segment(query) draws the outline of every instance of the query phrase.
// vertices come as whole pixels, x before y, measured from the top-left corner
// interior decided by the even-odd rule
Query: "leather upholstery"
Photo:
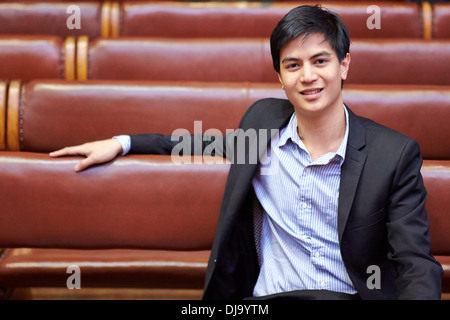
[[[260,87],[239,83],[226,85],[201,83],[127,82],[95,81],[88,82],[44,81],[35,81],[22,84],[20,98],[18,90],[10,94],[10,99],[17,95],[17,108],[10,107],[9,119],[18,115],[19,104],[24,114],[17,120],[15,130],[9,125],[10,150],[18,150],[38,152],[48,152],[67,146],[94,140],[108,138],[120,134],[134,134],[152,132],[170,134],[177,129],[184,129],[194,133],[194,121],[202,121],[200,130],[219,129],[224,135],[227,129],[236,130],[240,119],[250,104],[260,96],[271,94],[284,97],[279,85],[271,85]],[[183,113],[182,118],[175,115]]]
[[[428,192],[428,196],[426,206],[430,221],[430,230],[433,254],[441,256],[450,256],[450,239],[448,236],[448,231],[450,227],[450,220],[447,218],[448,208],[450,208],[450,197],[448,197],[448,192],[450,185],[450,166],[449,161],[425,161],[422,170],[425,186]]]
[[[48,152],[67,146],[94,140],[107,138],[120,134],[135,134],[151,132],[170,134],[177,129],[185,129],[193,134],[195,129],[194,121],[203,121],[198,130],[218,129],[223,135],[228,130],[235,130],[242,116],[250,105],[257,100],[266,97],[286,98],[279,84],[211,83],[151,82],[146,81],[136,82],[93,81],[81,82],[55,81],[33,81],[22,84],[20,89],[12,92],[10,84],[10,101],[16,96],[16,107],[9,106],[8,120],[16,116],[15,127],[8,125],[8,149],[17,151]],[[355,112],[391,127],[417,140],[425,159],[450,160],[450,137],[446,125],[450,110],[450,89],[440,86],[405,86],[401,87],[360,85],[345,84],[343,93],[345,103]],[[168,112],[172,115],[183,113],[183,117],[167,116]],[[23,114],[19,117],[19,104]],[[425,117],[429,121],[422,121]]]
[[[448,211],[450,207],[450,197],[447,195],[450,188],[450,166],[449,161],[425,161],[422,171],[424,179],[424,183],[428,193],[426,208],[430,222],[430,229],[432,252],[436,258],[441,264],[444,270],[444,274],[442,280],[442,292],[446,293],[450,292],[450,239],[448,235],[448,231],[450,227],[450,221],[448,218]]]
[[[73,157],[53,159],[46,154],[40,154],[24,152],[0,152],[0,180],[5,182],[0,185],[0,201],[2,205],[2,214],[0,218],[0,247],[73,248],[94,249],[117,248],[134,248],[172,250],[206,250],[210,248],[213,240],[229,165],[225,163],[212,165],[186,164],[173,163],[170,156],[130,156],[118,159],[112,163],[90,169],[78,174],[73,171],[76,161]]]
[[[433,27],[432,34],[433,38],[444,39],[448,39],[450,36],[450,28],[449,24],[450,16],[450,3],[435,3],[433,6]]]
[[[220,3],[206,4],[178,3],[174,4],[161,2],[157,3],[147,1],[133,2],[125,1],[121,7],[121,21],[118,36],[138,36],[183,38],[252,37],[268,38],[276,24],[289,10],[298,5],[298,3],[281,2],[267,3],[256,2],[252,3]],[[423,23],[421,6],[416,3],[391,3],[387,2],[377,3],[383,13],[383,27],[379,29],[369,29],[365,26],[369,15],[367,11],[368,3],[333,1],[324,5],[338,13],[346,24],[348,28],[352,38],[423,38]],[[304,4],[315,4],[315,2],[304,2]],[[203,28],[206,24],[209,28]]]
[[[353,41],[350,47],[350,52],[352,60],[347,83],[366,84],[389,84],[396,85],[401,84],[442,85],[446,85],[450,84],[449,77],[445,76],[450,72],[450,65],[441,63],[442,59],[448,59],[450,52],[450,42],[446,40],[441,41],[435,40],[428,41],[418,40],[398,40],[386,39],[387,40]]]
[[[188,38],[197,37],[268,37],[279,19],[298,3],[280,1],[272,3],[262,2],[198,3],[139,1],[92,1],[79,1],[72,3],[77,5],[82,13],[82,29],[68,29],[65,24],[72,13],[67,13],[68,4],[63,1],[23,1],[19,4],[13,1],[0,1],[0,34],[38,34],[57,35],[62,37],[86,35],[91,38],[117,36],[184,37]],[[367,13],[367,7],[372,4],[343,1],[331,1],[324,4],[339,14],[348,27],[352,38],[413,38],[448,37],[439,25],[442,14],[447,16],[445,5],[424,3],[420,5],[416,3],[392,2],[380,2],[376,4],[383,13],[383,27],[379,29],[370,29],[365,26],[371,13]],[[436,24],[432,19],[431,10],[438,20]],[[437,28],[438,32],[431,32],[432,25]],[[305,4],[315,4],[315,2],[305,2]],[[205,23],[209,28],[202,28]]]
[[[0,78],[28,80],[36,79],[121,80],[186,81],[273,83],[278,83],[278,78],[273,70],[268,40],[259,39],[167,39],[124,37],[113,39],[100,38],[92,40],[85,36],[75,39],[71,37],[64,39],[52,36],[0,36],[0,63],[4,66],[0,71]],[[449,85],[450,81],[446,75],[450,72],[450,64],[440,63],[450,58],[450,39],[424,41],[413,39],[381,39],[363,40],[353,40],[350,50],[352,59],[350,72],[346,84],[396,84]]]
[[[0,4],[0,34],[7,35],[54,35],[62,37],[72,36],[87,35],[93,38],[101,36],[101,2],[93,1],[82,1],[70,2],[56,1],[52,2],[44,1],[22,1],[18,4],[17,1],[2,1]],[[76,4],[80,9],[80,20],[81,24],[80,29],[69,29],[67,26],[67,21],[74,11],[67,12],[69,6]]]
[[[209,250],[201,251],[180,251],[115,249],[109,250],[44,249],[28,248],[7,249],[0,257],[0,287],[66,287],[66,282],[68,277],[67,268],[72,265],[80,266],[82,288],[96,287],[159,288],[194,289],[201,289],[203,286],[207,263],[209,256]]]
[[[403,133],[417,140],[421,148],[422,156],[428,160],[433,159],[450,160],[450,145],[446,144],[445,139],[450,133],[445,124],[450,100],[450,92],[446,86],[421,86],[417,85],[405,86],[396,86],[382,85],[378,86],[368,85],[349,85],[345,84],[343,92],[344,102],[356,113],[369,118]]]
[[[74,158],[49,160],[45,155],[9,152],[0,154],[0,179],[10,182],[1,185],[9,190],[0,190],[3,205],[0,226],[0,245],[4,247],[71,248],[83,248],[92,250],[8,249],[0,259],[0,285],[5,286],[65,286],[63,279],[67,279],[66,268],[72,264],[80,264],[86,286],[144,286],[161,285],[161,281],[170,287],[198,286],[206,268],[207,252],[212,240],[227,172],[228,165],[194,165],[180,166],[176,171],[167,156],[128,156],[77,175],[70,171],[74,163]],[[446,194],[450,181],[450,167],[448,162],[425,161],[422,171],[429,196],[426,206],[430,219],[433,252],[442,263],[448,262],[449,239],[446,235],[450,222],[444,217],[449,204]],[[170,253],[164,252],[117,250],[92,251],[107,248],[129,248],[175,250]],[[152,276],[153,272],[157,274],[168,274],[175,279],[159,279]],[[443,288],[450,288],[447,274],[443,283]],[[204,250],[200,252],[181,253],[177,250]],[[178,277],[187,277],[181,283],[171,282]],[[34,274],[44,274],[43,278],[35,277]],[[39,196],[35,193],[36,188],[40,189]],[[142,276],[143,283],[136,282]]]
[[[0,80],[0,150],[5,150],[6,148],[6,125],[5,127],[6,121],[6,109],[7,101],[6,103],[7,95],[7,82],[5,81]]]
[[[71,37],[65,40],[56,36],[0,36],[0,79],[20,79],[25,81],[38,78],[65,79],[67,75],[73,74],[74,70],[70,70],[65,68],[74,68],[74,65],[69,63],[70,61],[65,62],[66,57],[74,57],[75,51],[75,47],[71,46]]]
[[[278,83],[278,78],[273,70],[268,40],[258,39],[166,39],[121,37],[114,39],[100,39],[89,42],[89,48],[83,57],[79,52],[78,57],[88,61],[87,79],[102,80],[143,80],[178,81],[246,82]],[[450,39],[428,41],[409,39],[374,39],[370,40],[353,40],[349,51],[352,59],[350,72],[346,84],[395,84],[450,85],[450,65],[441,62],[450,59]]]
[[[182,39],[175,41],[171,39],[161,39],[126,37],[114,39],[97,39],[89,43],[88,60],[89,70],[87,79],[125,80],[193,81],[238,82],[278,82],[276,74],[272,71],[269,45],[267,41],[248,39]]]

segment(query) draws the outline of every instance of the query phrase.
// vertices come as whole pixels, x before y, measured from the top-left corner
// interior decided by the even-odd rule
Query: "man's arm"
[[[426,192],[420,171],[422,163],[419,147],[415,141],[411,140],[405,147],[397,167],[397,172],[392,186],[389,209],[389,217],[387,222],[388,230],[388,235],[391,251],[389,257],[395,265],[397,270],[398,299],[440,299],[441,289],[442,268],[432,255],[429,231],[429,222],[425,208]]]
[[[241,131],[234,131],[224,135],[220,134],[214,135],[209,135],[199,134],[193,135],[189,134],[177,135],[145,134],[130,135],[129,153],[134,154],[152,154],[171,155],[176,146],[178,150],[189,151],[189,155],[205,155],[204,152],[212,156],[220,156],[233,161],[230,157],[234,157],[237,152],[234,152],[235,140]],[[50,157],[55,157],[75,155],[86,156],[86,159],[82,160],[75,166],[74,170],[78,172],[83,170],[93,165],[108,162],[112,160],[118,155],[125,153],[122,145],[118,136],[110,139],[91,142],[76,146],[64,148],[50,153]],[[239,129],[242,124],[258,102],[256,102],[251,105],[242,118],[239,125]],[[124,150],[127,154],[128,150]],[[188,155],[184,152],[183,155]]]
[[[192,135],[188,134],[184,135],[139,134],[141,135],[119,136],[104,140],[90,142],[75,146],[67,147],[50,153],[50,157],[71,156],[85,156],[86,158],[77,163],[74,169],[77,173],[91,166],[108,162],[112,160],[119,154],[124,155],[128,153],[135,154],[150,154],[171,155],[174,150],[180,155],[201,155],[205,152],[212,156],[221,156],[225,157],[226,151],[226,144],[227,138],[221,135],[211,136],[206,136],[202,134]],[[229,143],[233,139],[228,139]],[[231,133],[228,137],[232,137]]]

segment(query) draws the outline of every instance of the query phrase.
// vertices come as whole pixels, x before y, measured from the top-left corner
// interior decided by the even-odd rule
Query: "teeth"
[[[321,89],[318,89],[318,90],[303,92],[302,93],[302,94],[307,95],[309,95],[317,93],[321,91]]]

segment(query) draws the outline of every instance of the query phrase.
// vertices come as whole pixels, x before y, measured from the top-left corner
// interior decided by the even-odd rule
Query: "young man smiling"
[[[212,139],[212,143],[229,142],[221,146],[224,156],[244,151],[232,144],[234,138],[249,129],[268,130],[278,129],[280,133],[263,142],[260,154],[277,162],[277,171],[263,175],[262,168],[271,164],[265,158],[257,163],[233,164],[230,169],[215,238],[206,274],[204,299],[281,298],[318,299],[440,299],[442,269],[431,253],[425,204],[426,193],[420,172],[422,161],[418,144],[406,136],[354,114],[343,102],[342,85],[349,71],[350,61],[348,31],[338,16],[318,6],[300,6],[290,11],[276,26],[271,37],[271,48],[274,67],[288,99],[263,99],[252,105],[241,120],[240,129],[225,139]],[[57,151],[52,156],[80,154],[87,156],[74,169],[78,171],[91,165],[111,160],[120,153],[152,153],[169,154],[176,143],[167,136],[144,134],[90,143]],[[375,288],[367,284],[371,273],[367,270],[378,270],[378,284]]]
[[[343,59],[338,56],[330,44],[320,32],[295,38],[289,41],[281,48],[280,53],[281,62],[279,67],[278,76],[284,91],[295,109],[298,125],[298,133],[310,154],[313,161],[328,152],[335,152],[343,139],[345,131],[345,120],[341,87],[341,81],[346,79],[350,63],[350,56],[348,52]]]

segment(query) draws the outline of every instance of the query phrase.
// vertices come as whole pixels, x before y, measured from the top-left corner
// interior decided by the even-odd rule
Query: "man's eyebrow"
[[[330,56],[333,54],[327,51],[323,51],[321,52],[320,52],[316,54],[313,55],[313,57],[312,55],[310,59],[312,59],[316,58],[320,56]]]
[[[300,59],[293,57],[288,57],[284,58],[281,62],[282,63],[289,61],[297,61]]]
[[[317,53],[310,57],[310,59],[314,59],[321,56],[330,56],[333,54],[327,51],[322,51],[318,53]],[[286,57],[280,62],[282,63],[290,61],[299,61],[299,59],[294,57]]]

